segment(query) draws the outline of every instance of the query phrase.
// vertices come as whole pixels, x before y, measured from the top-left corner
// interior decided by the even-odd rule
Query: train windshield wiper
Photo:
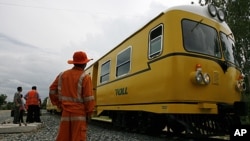
[[[231,36],[233,37],[233,33],[228,34],[226,36],[227,38]]]
[[[193,32],[193,31],[198,25],[202,23],[203,19],[200,20],[200,21],[196,23],[196,25],[192,28],[191,32]]]

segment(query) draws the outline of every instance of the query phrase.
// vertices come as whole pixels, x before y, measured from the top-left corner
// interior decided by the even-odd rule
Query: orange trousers
[[[69,112],[63,111],[62,114],[61,120],[59,128],[59,130],[58,134],[56,138],[56,141],[86,141],[87,138],[86,133],[87,127],[86,120],[85,116],[83,119],[83,116],[78,114],[74,114]]]

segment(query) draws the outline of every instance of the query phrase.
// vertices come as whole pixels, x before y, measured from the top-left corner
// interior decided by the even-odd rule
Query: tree
[[[42,106],[42,109],[46,109],[46,106],[48,97],[47,97],[43,100],[42,104],[41,108]]]
[[[235,37],[236,45],[238,48],[238,53],[242,53],[242,56],[244,60],[242,68],[244,73],[247,74],[249,74],[250,67],[249,63],[250,63],[250,20],[250,1],[246,0],[229,0],[227,4],[228,17],[227,15],[227,21]]]
[[[237,59],[240,64],[243,73],[247,76],[246,78],[247,88],[249,88],[249,89],[247,89],[246,93],[250,93],[250,88],[250,38],[250,1],[248,0],[199,0],[200,5],[206,5],[211,3],[222,9],[227,12],[226,13],[226,21],[234,34],[235,40],[236,51],[238,55]]]
[[[6,100],[7,96],[6,94],[1,94],[0,97],[0,106],[4,104],[6,104]]]
[[[13,109],[14,105],[14,102],[8,102],[7,101],[6,108],[4,109],[9,110]]]

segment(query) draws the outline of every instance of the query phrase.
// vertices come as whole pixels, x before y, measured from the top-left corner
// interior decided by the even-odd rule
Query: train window
[[[116,70],[116,75],[117,77],[128,73],[130,69],[130,65],[131,61],[130,62],[131,51],[131,47],[130,47],[126,49],[117,55],[117,59]]]
[[[227,35],[221,32],[220,34],[221,40],[222,49],[225,60],[235,64],[235,65],[239,66],[239,64],[237,60],[237,57],[239,57],[237,54],[236,49],[234,43],[234,41]]]
[[[156,57],[160,55],[162,51],[163,39],[163,25],[161,25],[155,28],[150,32],[149,39],[149,57],[150,59]]]
[[[197,22],[195,21],[186,20],[182,20],[182,26],[183,38],[184,48],[188,51],[200,53],[216,57],[221,58],[221,52],[219,46],[218,34],[215,29],[211,27],[204,24],[202,24],[202,20]]]
[[[110,60],[108,61],[103,64],[102,63],[101,70],[100,83],[103,83],[109,81],[110,67]]]

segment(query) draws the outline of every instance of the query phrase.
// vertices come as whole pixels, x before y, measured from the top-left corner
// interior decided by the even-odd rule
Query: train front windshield
[[[218,33],[214,27],[209,26],[202,23],[202,20],[197,22],[198,21],[192,21],[187,19],[183,19],[182,22],[183,43],[185,50],[192,52],[203,54],[219,58],[222,58],[222,53],[226,61],[233,63],[238,66],[236,59],[237,56],[235,51],[234,44],[233,40],[227,35],[221,32],[220,34],[220,38],[218,37]],[[219,39],[222,39],[221,40],[222,50],[220,49]]]

